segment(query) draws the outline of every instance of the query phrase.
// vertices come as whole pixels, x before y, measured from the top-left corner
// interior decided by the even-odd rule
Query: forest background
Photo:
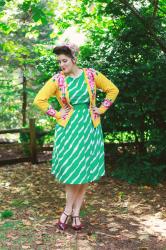
[[[166,50],[165,34],[166,20],[166,5],[164,0],[133,1],[121,0],[90,1],[84,0],[60,1],[54,0],[50,1],[28,0],[8,1],[0,0],[0,82],[1,98],[0,102],[1,118],[1,129],[23,127],[28,127],[28,118],[35,117],[38,125],[45,129],[53,130],[56,121],[46,116],[31,105],[36,94],[44,84],[59,68],[51,48],[63,37],[68,37],[72,41],[78,41],[80,48],[79,63],[80,67],[92,67],[106,75],[120,90],[119,95],[115,103],[105,114],[102,118],[102,126],[106,143],[115,143],[117,149],[119,143],[131,143],[130,147],[123,147],[123,152],[116,160],[116,166],[111,172],[112,176],[126,180],[130,183],[156,184],[165,179],[166,168],[165,159],[166,148],[164,139],[166,134],[166,119],[165,100],[166,86],[165,82],[166,70],[165,56]],[[97,105],[104,99],[104,93],[97,91]],[[57,99],[53,98],[49,101],[58,109]],[[51,135],[45,138],[45,143],[53,140]]]

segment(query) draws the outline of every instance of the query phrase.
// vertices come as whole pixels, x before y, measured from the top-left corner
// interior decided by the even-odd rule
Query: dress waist
[[[71,105],[75,108],[74,109],[88,108],[89,108],[89,103],[76,103],[74,104]]]

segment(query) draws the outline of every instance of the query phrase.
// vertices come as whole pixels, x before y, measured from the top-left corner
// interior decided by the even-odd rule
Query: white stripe
[[[65,162],[61,165],[59,172],[60,172],[62,168],[64,165],[65,164],[66,164],[73,155],[79,146],[82,141],[83,140],[80,140],[78,145],[76,146],[78,147],[75,147],[72,153],[69,158],[67,158]],[[69,147],[69,151],[72,146],[71,144]],[[82,138],[84,139],[84,135]],[[68,169],[71,165],[67,168]],[[84,149],[83,147],[82,149]],[[79,134],[78,135],[79,137]],[[74,160],[75,160],[75,159],[74,158]]]
[[[67,171],[73,163],[73,160],[69,167],[65,169],[65,170],[59,179],[61,179],[63,176]],[[79,158],[80,155],[84,149],[83,147],[82,149],[79,153],[75,159],[74,157],[74,161],[78,158]],[[57,176],[59,174],[58,172]]]
[[[85,135],[86,133],[89,128],[90,126],[91,128],[91,123],[89,123],[89,126],[87,126],[84,132]]]
[[[77,167],[78,168],[75,168],[73,172],[71,172],[69,176],[68,175],[67,179],[65,179],[65,182],[76,172],[80,165],[83,161],[85,159],[85,155],[79,163]],[[73,182],[72,180],[71,185]]]
[[[65,151],[65,154],[71,149],[74,143],[74,140],[72,145],[71,143],[67,151]],[[78,144],[76,148],[75,146],[74,151],[75,153],[76,149],[77,148],[78,148]],[[75,139],[75,140],[79,137],[79,133],[78,135]],[[61,157],[60,160],[64,158],[62,157]],[[71,155],[70,156],[71,158]],[[69,159],[69,158],[68,157],[68,159]]]
[[[96,179],[98,177],[100,169],[104,167],[104,164],[102,164],[100,168],[99,168],[97,173],[95,177],[93,178]],[[104,172],[105,174],[105,171]]]
[[[88,180],[87,175],[89,175],[90,164],[89,166],[88,164],[88,167],[86,164],[86,162],[88,162],[91,156],[89,152],[89,155],[86,160],[85,164],[87,166],[87,168],[86,167],[86,171],[84,175],[84,176],[80,182],[80,183],[84,182],[82,181],[87,178]],[[85,154],[89,149],[90,146],[90,150],[91,148],[92,150],[93,140],[91,140],[88,146],[86,152],[85,150]],[[93,132],[92,128],[90,131],[90,132],[92,136],[92,130]]]
[[[61,135],[62,135],[64,131],[63,131],[57,135],[55,139],[56,139],[56,142],[58,140]]]
[[[89,117],[89,115],[87,113],[86,120],[85,118],[84,123],[86,123]]]
[[[72,84],[73,83],[75,79],[72,79],[69,83],[68,85]]]
[[[59,165],[59,158],[57,157],[57,154],[56,154],[56,162],[57,164],[56,165],[54,161],[52,165],[51,173],[53,173],[54,174],[56,171]],[[55,165],[57,166],[55,167]],[[56,152],[57,153],[57,152]]]
[[[74,98],[77,94],[79,91],[81,91],[84,86],[83,85],[82,83],[81,89],[79,89],[69,98]]]
[[[88,179],[87,176],[88,175],[89,177],[89,171],[88,173],[89,168],[86,168],[86,170],[84,176],[81,180],[80,183],[82,183],[84,179]]]
[[[78,113],[77,113],[73,120],[71,122],[68,128],[66,129],[69,131],[72,125],[78,117]],[[62,133],[58,134],[58,137],[57,135],[56,142],[58,140],[60,136],[64,133],[65,129],[66,128],[62,128]],[[64,135],[63,140],[67,138],[65,137]]]
[[[96,152],[99,143],[99,139],[97,139],[97,142],[95,143],[94,152]],[[96,157],[93,158],[93,160],[91,161],[91,164],[95,161],[97,157],[98,157],[99,151],[97,151]],[[97,136],[97,135],[96,135]],[[97,138],[98,138],[98,137]]]
[[[90,173],[93,173],[93,175],[100,162],[98,160],[98,162],[94,169],[90,171],[92,172]]]
[[[96,167],[92,170],[92,174],[93,173],[95,172],[97,167],[100,162],[99,160],[101,157],[102,155],[103,157],[103,153],[101,153],[99,158],[98,159],[98,163]]]
[[[67,134],[66,132],[65,138],[64,136],[65,139],[66,141],[65,143],[61,150],[59,151],[59,155],[60,154],[64,147],[70,140],[70,138],[78,127],[79,127],[80,122],[82,121],[84,117],[82,115],[82,119],[79,120],[79,124],[78,122],[77,125],[74,130],[73,129],[71,134],[69,129]],[[70,134],[69,138],[68,137],[68,133],[70,133]],[[79,134],[81,131],[83,130],[79,131]],[[66,139],[67,137],[68,139],[67,140]],[[62,144],[62,143],[61,142],[61,144]]]
[[[94,158],[93,156],[93,160],[91,162],[91,166],[94,161],[95,161],[99,154],[99,150]]]
[[[102,163],[99,169],[98,170],[97,174],[96,174],[95,178],[97,178],[97,176],[98,176],[101,169],[102,168],[104,168],[104,172],[105,174],[104,162],[104,158],[102,162]],[[104,152],[102,147],[102,151],[100,155],[99,159],[104,156]],[[93,168],[96,169],[96,168],[97,167]]]
[[[75,88],[78,88],[78,84],[76,84],[78,83],[74,84],[74,87],[69,89],[70,94]],[[72,84],[71,82],[70,84]]]
[[[87,167],[86,162],[87,162],[89,158],[87,157],[85,161],[85,165],[81,170],[78,176],[76,176],[76,178],[71,182],[73,183],[77,180],[82,172],[86,169],[87,170]],[[82,183],[82,180],[88,175],[84,173],[84,176],[83,179],[79,182]],[[86,171],[86,172],[87,172],[88,171]]]
[[[88,92],[89,91],[84,92],[82,92],[84,93],[77,98],[77,102],[79,102],[79,99],[86,97],[86,96]],[[81,89],[82,89],[82,88],[81,87]],[[87,88],[86,89],[87,91]]]
[[[86,140],[85,139],[85,144],[87,142],[90,136],[90,132]],[[88,127],[87,126],[87,128],[88,128]]]
[[[68,139],[68,141],[67,139],[65,143],[59,152],[60,155],[62,150],[63,152],[63,150],[67,143],[68,144],[70,141],[70,139],[75,131],[79,125],[78,125],[74,131],[73,129],[73,131]],[[71,143],[69,147],[71,148],[75,140],[78,138],[78,135],[77,135],[74,140],[74,141],[71,142],[73,142],[72,145]],[[78,134],[82,132],[83,129],[84,131],[84,127],[82,127],[81,131],[80,129]],[[67,153],[69,149],[66,151],[64,152]]]
[[[88,164],[86,164],[90,157],[90,153],[89,156],[88,155],[85,161],[85,167],[81,169],[80,173],[79,174],[72,182],[74,182],[78,179],[80,175],[84,170],[86,167],[86,174],[85,173],[83,178],[80,182],[81,184],[83,179],[85,179],[86,175],[87,176],[87,173],[89,169],[90,168],[86,165]],[[90,142],[85,152],[85,156],[86,154],[86,153],[89,149],[91,147],[91,143]]]
[[[73,124],[78,116],[78,113],[77,113],[75,118],[74,119],[71,123],[68,129],[69,133],[70,131],[70,127],[72,126],[72,122]],[[61,144],[62,146],[62,140],[63,142],[66,138],[66,136],[64,136],[63,139],[62,139],[60,144],[58,145],[56,145],[56,150],[57,148],[58,150]],[[56,151],[57,155],[60,156],[61,151],[63,151],[63,147],[62,150],[61,149],[57,154],[57,150]],[[58,162],[62,160],[63,159],[63,155],[60,159],[58,156]],[[79,133],[84,129],[85,128],[82,128]],[[71,147],[72,146],[70,146],[69,151]],[[61,135],[64,131],[60,134]]]
[[[74,90],[78,88],[78,82],[73,85],[75,86],[69,89],[70,98],[71,100],[71,96]]]

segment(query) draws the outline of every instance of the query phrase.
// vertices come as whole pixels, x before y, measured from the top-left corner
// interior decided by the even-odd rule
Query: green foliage
[[[27,200],[15,199],[13,199],[11,203],[12,206],[17,207],[24,207],[30,204],[31,203]]]
[[[136,154],[124,153],[118,161],[117,167],[113,175],[133,183],[156,183],[163,179],[165,175],[164,171],[166,147],[164,142],[166,123],[165,98],[166,89],[165,80],[166,65],[164,52],[165,48],[165,2],[162,0],[155,5],[153,1],[147,2],[142,0],[138,3],[130,1],[96,1],[79,0],[74,3],[67,1],[62,7],[60,3],[56,1],[49,2],[24,0],[21,4],[14,3],[17,12],[12,12],[13,7],[13,1],[1,1],[0,6],[1,11],[0,30],[2,37],[0,44],[3,65],[8,65],[8,69],[13,70],[20,67],[27,81],[26,92],[28,97],[27,101],[28,105],[27,109],[29,117],[39,117],[39,112],[32,110],[31,104],[37,92],[42,86],[59,68],[52,53],[52,46],[67,27],[77,23],[81,31],[85,32],[87,39],[85,45],[80,48],[79,67],[92,67],[100,71],[108,77],[120,90],[119,95],[113,106],[102,116],[102,125],[104,132],[107,136],[107,142],[134,142],[142,145]],[[7,83],[2,86],[1,108],[3,115],[3,127],[15,127],[21,119],[21,107],[19,102],[22,97],[22,85],[14,86],[9,78]],[[105,94],[97,90],[97,106],[99,106]],[[55,97],[49,98],[54,107],[59,110],[60,106]],[[28,142],[29,138],[25,134],[20,137],[22,141]],[[9,14],[7,23],[4,19],[7,8]],[[134,13],[131,7],[136,8],[139,18]],[[40,114],[42,122],[47,118]]]
[[[29,132],[22,132],[22,130],[19,134],[19,140],[22,144],[23,148],[25,154],[29,155],[30,154],[30,150],[29,146],[30,142],[30,136]],[[37,144],[41,146],[44,144],[44,136],[39,134],[42,133],[44,130],[45,129],[41,126],[36,126],[36,138],[37,136],[36,140]],[[27,128],[30,126],[24,126]]]
[[[10,210],[3,210],[5,211],[1,212],[0,217],[1,218],[3,219],[8,218],[13,216],[13,212]]]
[[[166,92],[165,77],[166,68],[165,59],[162,48],[154,40],[158,33],[163,34],[164,19],[160,12],[157,13],[155,19],[152,15],[153,6],[141,2],[139,10],[141,15],[147,24],[145,25],[131,12],[128,11],[128,6],[114,1],[108,2],[104,2],[96,1],[92,13],[94,20],[89,21],[89,26],[91,34],[91,41],[93,41],[93,45],[85,47],[82,55],[88,60],[84,63],[90,64],[102,72],[118,86],[120,90],[119,95],[115,103],[105,114],[102,120],[102,126],[105,133],[112,133],[111,141],[118,141],[115,132],[122,131],[124,138],[124,133],[133,132],[134,141],[143,144],[142,148],[138,146],[138,155],[134,154],[124,153],[117,161],[116,168],[112,174],[117,177],[133,183],[148,183],[155,184],[161,181],[165,178],[165,159],[166,147],[164,144],[164,139],[166,123],[166,117],[164,96]],[[147,32],[150,22],[156,33],[153,37]],[[105,16],[99,23],[96,14]],[[119,141],[123,140],[119,135]],[[84,4],[89,4],[85,0]],[[131,140],[129,137],[126,142]],[[112,20],[110,20],[112,14]]]
[[[135,183],[144,185],[147,184],[152,185],[156,185],[160,182],[164,180],[165,176],[166,166],[165,164],[156,164],[150,154],[142,155],[134,155],[127,153],[125,153],[122,157],[117,160],[117,165],[120,167],[118,167],[111,172],[110,175],[126,181],[131,184]]]

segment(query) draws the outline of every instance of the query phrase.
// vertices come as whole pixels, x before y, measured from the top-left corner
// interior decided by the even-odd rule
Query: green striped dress
[[[51,172],[59,183],[72,184],[80,184],[87,183],[98,180],[105,174],[104,149],[103,131],[100,123],[96,128],[94,127],[91,118],[89,109],[89,105],[90,101],[86,83],[84,77],[83,71],[82,74],[76,78],[69,76],[65,77],[68,84],[68,88],[70,101],[73,106],[74,111],[66,127],[64,127],[56,123],[55,128],[54,140],[54,144],[51,163],[52,165]]]

